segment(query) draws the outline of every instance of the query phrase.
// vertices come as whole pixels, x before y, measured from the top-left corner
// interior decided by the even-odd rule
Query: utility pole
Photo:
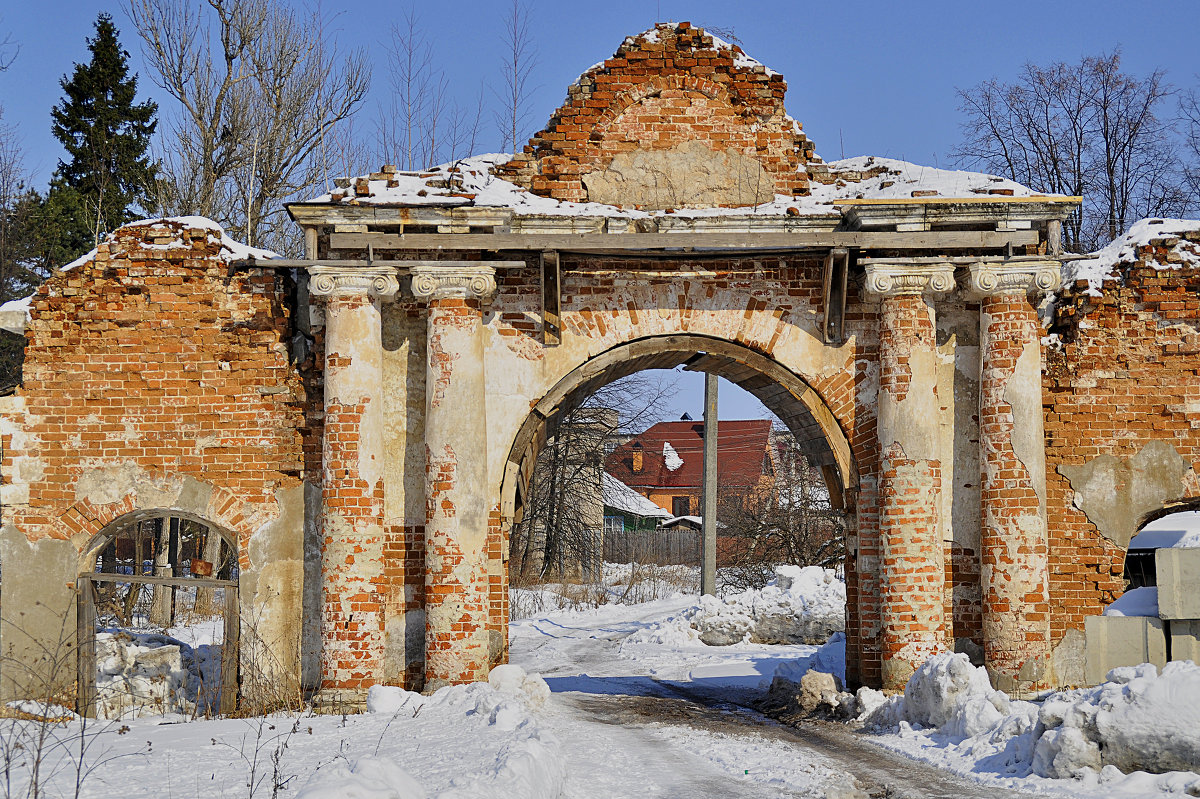
[[[705,372],[705,398],[703,422],[704,437],[703,444],[703,481],[701,502],[702,528],[701,594],[715,595],[716,585],[717,503],[718,378],[715,373]]]

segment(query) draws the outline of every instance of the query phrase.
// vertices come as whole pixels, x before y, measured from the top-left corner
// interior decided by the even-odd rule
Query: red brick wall
[[[1195,470],[1200,471],[1200,269],[1156,269],[1151,261],[1164,265],[1179,258],[1166,243],[1138,248],[1135,265],[1121,267],[1121,281],[1106,283],[1102,297],[1087,296],[1083,285],[1066,290],[1051,331],[1059,334],[1062,344],[1047,348],[1043,389],[1046,432],[1052,639],[1059,640],[1068,628],[1081,629],[1085,615],[1094,615],[1123,592],[1124,550],[1103,537],[1082,511],[1074,507],[1072,487],[1057,467],[1084,464],[1103,454],[1128,459],[1152,441],[1168,441]],[[1179,244],[1200,255],[1200,234],[1188,234],[1196,238]],[[1200,495],[1193,480],[1188,496]]]
[[[568,201],[585,201],[588,196],[579,176],[608,166],[615,154],[641,149],[665,149],[690,140],[701,140],[713,148],[730,150],[755,158],[775,180],[775,192],[790,195],[808,194],[807,162],[813,159],[813,144],[783,116],[786,83],[781,75],[740,61],[740,48],[717,47],[711,36],[685,22],[677,25],[659,24],[651,34],[627,38],[614,55],[584,74],[568,90],[568,97],[541,132],[535,134],[521,155],[499,170],[502,177],[541,195]]]
[[[275,489],[299,485],[303,465],[302,428],[304,393],[288,355],[289,319],[287,278],[271,269],[231,271],[211,230],[161,223],[121,228],[89,262],[50,278],[34,297],[21,393],[26,399],[24,429],[29,445],[16,451],[10,436],[4,442],[4,479],[11,482],[15,457],[34,457],[44,464],[43,474],[29,485],[29,506],[15,506],[11,520],[32,539],[95,531],[122,509],[75,505],[75,484],[86,467],[133,466],[148,474],[167,477],[191,476],[221,488],[237,507],[243,545],[256,516],[275,513]]]

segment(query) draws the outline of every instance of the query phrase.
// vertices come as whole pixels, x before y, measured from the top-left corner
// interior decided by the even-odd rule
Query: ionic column
[[[382,573],[384,430],[382,383],[381,302],[394,297],[399,285],[393,270],[379,268],[357,269],[310,266],[309,295],[324,301],[325,323],[324,421],[322,493],[322,572],[323,606],[322,690],[358,692],[379,679],[384,650],[383,600],[376,584]]]
[[[480,307],[490,302],[497,288],[491,267],[421,266],[412,268],[412,294],[428,303],[425,441],[426,445],[426,692],[444,685],[485,680],[489,669],[487,564],[485,548],[488,529],[484,347]]]
[[[941,475],[939,432],[940,407],[936,379],[937,351],[934,310],[925,297],[951,291],[954,287],[953,267],[948,264],[866,264],[866,292],[880,300],[879,325],[879,356],[880,366],[877,429],[880,454],[878,500],[881,566],[880,611],[883,688],[901,689],[918,665],[944,648],[944,558],[939,522]]]
[[[1057,288],[1062,278],[1056,261],[977,264],[969,268],[968,291],[981,301],[980,329],[981,370],[980,401],[981,495],[981,568],[985,665],[998,689],[1037,688],[1048,684],[1046,669],[1050,653],[1044,426],[1041,390],[1041,328],[1034,302],[1036,295]]]

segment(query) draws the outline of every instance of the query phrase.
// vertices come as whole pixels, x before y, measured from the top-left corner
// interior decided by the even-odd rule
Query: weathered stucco
[[[697,139],[656,151],[641,149],[617,154],[604,170],[591,172],[581,176],[589,201],[651,209],[727,206],[746,206],[774,200],[774,180],[756,159],[731,150],[717,151]]]
[[[1104,537],[1120,548],[1126,548],[1145,514],[1187,495],[1190,465],[1171,444],[1165,441],[1150,441],[1129,458],[1101,455],[1081,465],[1060,465],[1057,470],[1068,479],[1074,493],[1073,504],[1082,511]]]

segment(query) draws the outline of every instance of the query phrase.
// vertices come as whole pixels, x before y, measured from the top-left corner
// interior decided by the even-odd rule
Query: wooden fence
[[[638,563],[642,564],[699,566],[701,558],[701,532],[683,529],[670,530],[606,532],[604,538],[604,561],[614,563]]]

